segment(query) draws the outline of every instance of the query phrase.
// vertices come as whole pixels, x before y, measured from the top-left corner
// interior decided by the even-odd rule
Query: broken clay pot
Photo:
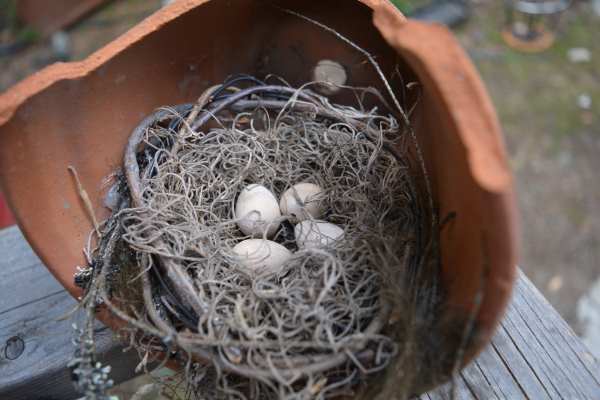
[[[81,294],[72,281],[76,266],[84,264],[82,249],[92,227],[66,167],[74,165],[90,195],[97,215],[104,218],[109,211],[103,207],[103,179],[121,166],[124,146],[133,127],[158,106],[194,101],[204,89],[235,73],[248,73],[259,76],[274,72],[295,86],[310,80],[313,67],[326,58],[344,65],[349,85],[383,87],[377,75],[361,54],[329,33],[303,20],[255,0],[179,0],[151,16],[123,35],[82,62],[53,65],[20,83],[0,97],[0,184],[28,241],[57,279],[75,296]],[[497,116],[477,72],[450,32],[443,27],[405,19],[388,1],[383,0],[339,1],[302,2],[290,0],[280,0],[273,2],[329,25],[374,54],[386,75],[392,77],[397,67],[405,80],[391,79],[392,88],[399,94],[405,91],[404,83],[414,80],[420,82],[420,99],[413,120],[427,166],[440,219],[453,214],[440,233],[443,281],[449,308],[466,319],[476,309],[476,335],[470,340],[464,363],[471,359],[489,341],[509,300],[516,270],[516,221],[511,178]],[[117,323],[105,315],[105,323]],[[483,297],[476,301],[480,288]]]
[[[3,196],[1,192],[0,193],[0,230],[14,224],[14,220],[10,211],[3,198]]]

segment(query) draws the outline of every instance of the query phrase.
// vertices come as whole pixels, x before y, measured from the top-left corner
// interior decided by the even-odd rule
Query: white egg
[[[266,273],[270,273],[274,274],[280,272],[285,263],[291,258],[292,253],[283,246],[273,241],[262,239],[247,239],[234,246],[233,251],[237,255],[237,260],[242,266],[255,273],[259,274]]]
[[[262,237],[265,231],[267,232],[267,237],[272,237],[276,232],[280,224],[277,219],[281,217],[280,209],[275,195],[268,189],[262,185],[252,184],[244,188],[241,192],[236,202],[235,215],[238,220],[237,224],[243,233],[250,236]]]
[[[325,60],[320,60],[313,70],[313,81],[319,82],[318,89],[324,94],[329,95],[337,93],[346,82],[348,77],[345,69],[339,62],[323,59]]]
[[[298,183],[285,191],[280,200],[279,204],[282,214],[296,217],[300,222],[311,218],[320,218],[323,213],[323,205],[319,195],[323,192],[323,189],[318,185],[310,183]]]
[[[327,247],[335,245],[337,241],[344,239],[344,230],[340,227],[332,223],[321,221],[303,221],[296,225],[294,231],[297,244],[299,248],[304,248]]]

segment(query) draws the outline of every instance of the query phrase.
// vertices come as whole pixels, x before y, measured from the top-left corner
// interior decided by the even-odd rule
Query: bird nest
[[[76,275],[76,282],[87,290],[87,304],[103,304],[126,323],[125,330],[147,364],[157,359],[183,365],[189,392],[203,398],[328,398],[352,393],[370,376],[375,375],[399,359],[419,366],[424,355],[415,349],[416,338],[432,326],[440,296],[437,284],[437,260],[431,235],[432,213],[429,194],[420,194],[415,176],[423,172],[414,166],[414,154],[420,154],[406,117],[398,120],[382,95],[372,88],[344,88],[356,98],[354,106],[335,104],[319,92],[318,83],[294,88],[271,76],[265,82],[249,76],[237,76],[207,90],[196,103],[162,108],[143,120],[132,133],[126,148],[123,170],[116,174],[107,200],[113,215],[96,229],[97,244],[88,248],[89,265]],[[253,215],[239,214],[240,193],[257,184],[279,198],[300,182],[320,188],[308,199],[292,194],[300,209],[312,206],[320,215],[279,213],[261,230],[249,233],[240,227]],[[305,223],[331,224],[343,233],[308,245],[299,240],[298,227]],[[249,254],[235,250],[246,239],[260,244],[258,260],[248,263]],[[273,249],[265,243],[275,243],[286,256],[275,268],[266,268]],[[364,104],[376,101],[381,107],[367,109]]]

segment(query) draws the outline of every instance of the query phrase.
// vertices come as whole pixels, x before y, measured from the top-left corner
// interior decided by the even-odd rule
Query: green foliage
[[[40,33],[31,27],[23,24],[19,21],[16,9],[16,0],[0,0],[0,32],[8,32],[10,40],[16,43],[33,43],[40,39]]]
[[[408,13],[412,11],[413,10],[413,6],[412,6],[410,1],[408,0],[392,0],[392,2],[400,11],[404,13]]]
[[[500,33],[505,21],[504,11],[500,4],[490,7],[477,9],[468,26],[458,31],[458,35],[468,42],[473,52],[477,66],[489,86],[502,121],[509,131],[517,131],[521,133],[551,135],[558,145],[564,137],[580,134],[589,130],[600,123],[600,115],[596,113],[591,114],[591,120],[584,124],[582,117],[583,112],[577,105],[578,96],[585,93],[591,97],[594,106],[600,103],[597,72],[600,68],[600,42],[596,40],[598,19],[590,13],[586,13],[584,8],[573,7],[561,15],[559,25],[555,27],[556,40],[553,46],[544,52],[532,54],[520,52],[506,46]],[[575,64],[568,60],[567,53],[572,47],[585,47],[593,54],[590,62]]]
[[[22,42],[27,43],[31,43],[35,42],[41,38],[40,33],[36,30],[30,27],[26,26],[21,29],[20,29],[16,35],[16,40]]]

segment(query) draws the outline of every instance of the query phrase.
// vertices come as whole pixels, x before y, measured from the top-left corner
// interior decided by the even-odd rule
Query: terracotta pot
[[[157,106],[195,100],[205,87],[220,82],[231,73],[279,74],[295,85],[309,80],[312,69],[320,59],[335,59],[346,67],[350,84],[382,86],[373,70],[356,51],[320,28],[254,0],[180,0],[156,13],[82,62],[53,65],[19,84],[0,97],[0,183],[28,240],[53,274],[75,296],[81,294],[72,282],[75,267],[84,263],[82,249],[91,226],[66,167],[76,167],[100,217],[108,215],[102,204],[101,180],[121,165],[124,146],[132,128]],[[516,255],[515,212],[511,179],[497,117],[478,74],[449,31],[442,27],[405,19],[388,1],[374,0],[332,1],[306,2],[280,0],[275,3],[291,8],[333,27],[376,55],[386,75],[391,76],[397,64],[406,79],[417,79],[422,84],[422,96],[414,121],[429,171],[435,199],[441,218],[454,212],[456,216],[441,232],[442,269],[449,309],[467,319],[483,279],[483,297],[476,319],[476,336],[470,344],[465,361],[470,360],[489,340],[509,299],[515,275]],[[400,81],[396,79],[391,84],[400,93]]]
[[[2,229],[9,226],[14,224],[14,219],[5,201],[4,200],[2,193],[0,193],[0,229]]]
[[[55,31],[68,26],[74,23],[82,17],[109,0],[17,0],[17,12],[20,19],[37,30],[44,36],[51,34]]]

